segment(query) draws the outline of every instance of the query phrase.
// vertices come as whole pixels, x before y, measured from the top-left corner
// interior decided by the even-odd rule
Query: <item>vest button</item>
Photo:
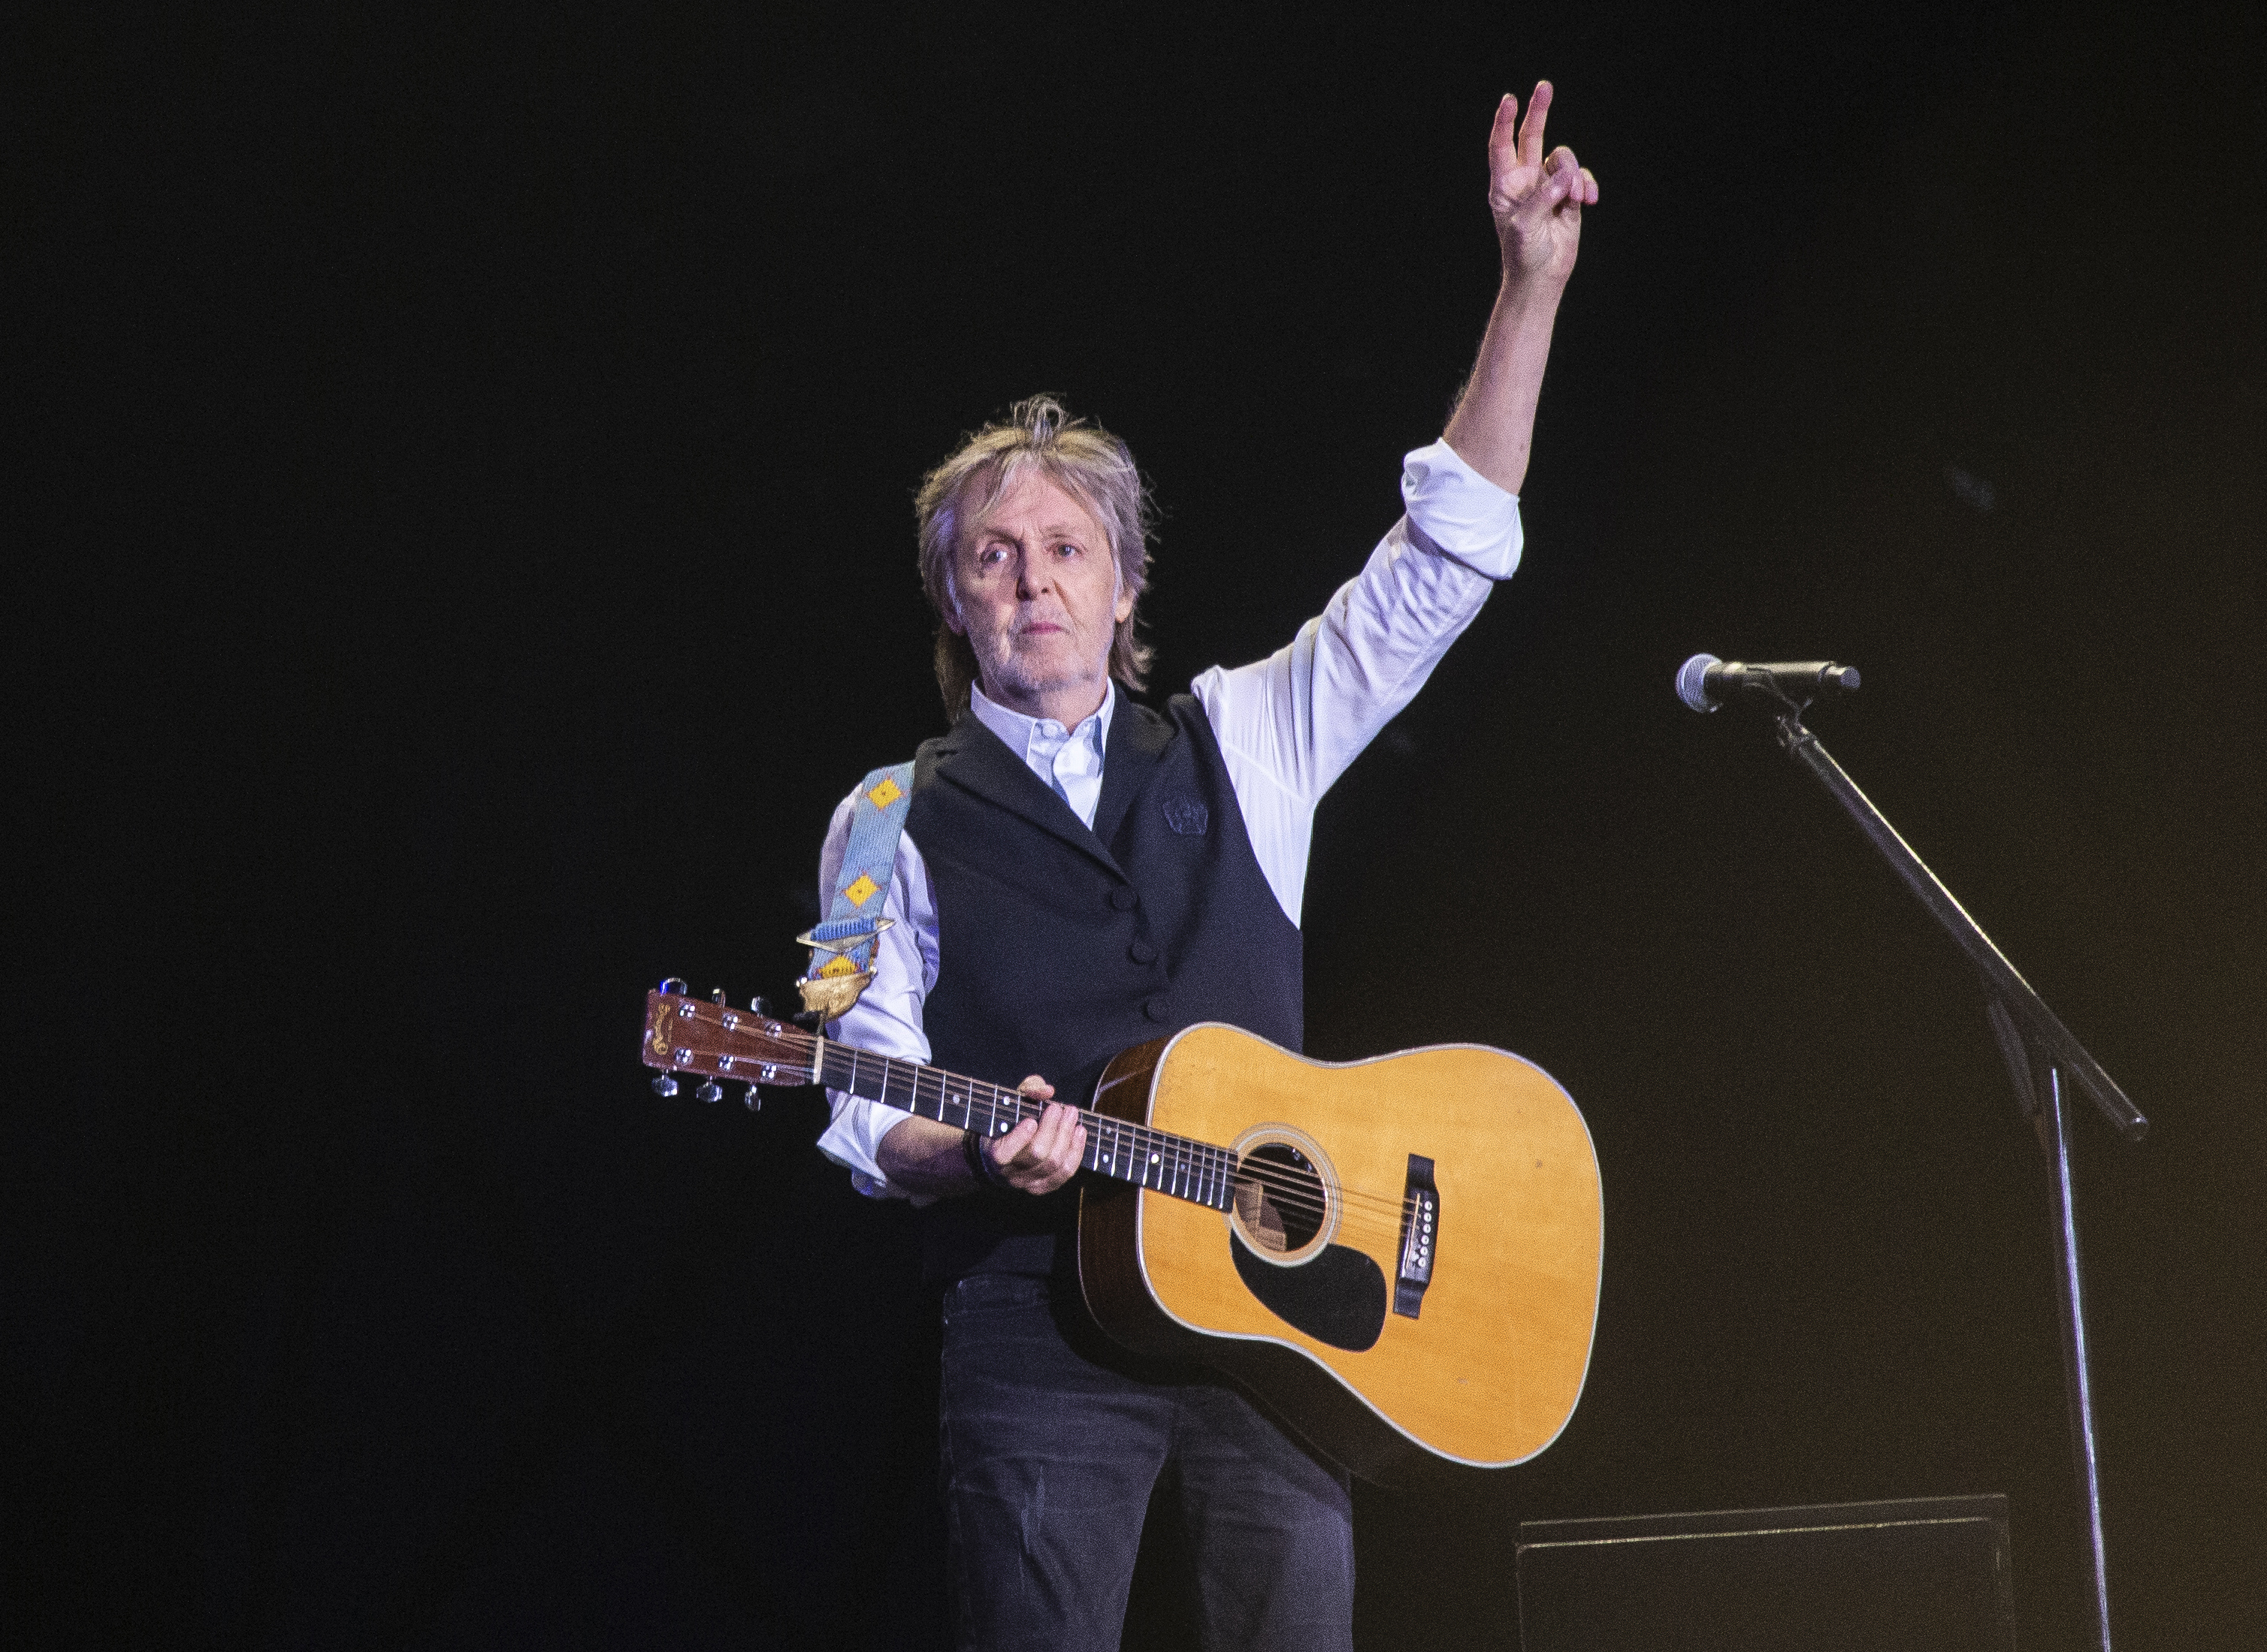
[[[1128,947],[1128,956],[1135,962],[1146,965],[1154,961],[1157,955],[1156,947],[1145,941],[1136,940]]]
[[[1166,1019],[1167,1010],[1164,999],[1158,996],[1153,996],[1144,1000],[1141,1007],[1144,1016],[1151,1021],[1161,1022]]]
[[[1138,904],[1138,894],[1129,887],[1120,886],[1112,888],[1109,896],[1109,903],[1119,911],[1130,911]]]

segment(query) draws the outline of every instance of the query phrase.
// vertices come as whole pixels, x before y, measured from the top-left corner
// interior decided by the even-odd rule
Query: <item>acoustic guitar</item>
[[[1515,1055],[1476,1045],[1439,1045],[1345,1064],[1311,1061],[1230,1026],[1207,1022],[1126,1051],[1108,1065],[1082,1119],[1087,1132],[1078,1219],[1077,1269],[1087,1308],[1110,1338],[1140,1354],[1200,1360],[1246,1387],[1320,1451],[1365,1478],[1394,1480],[1424,1457],[1493,1469],[1527,1461],[1552,1443],[1573,1414],[1587,1371],[1599,1295],[1603,1225],[1599,1173],[1587,1127],[1571,1099],[1541,1069]],[[642,1059],[665,1073],[701,1073],[708,1098],[721,1078],[777,1085],[819,1085],[985,1136],[1004,1134],[1045,1105],[1015,1090],[848,1047],[776,1018],[670,990],[649,994]]]

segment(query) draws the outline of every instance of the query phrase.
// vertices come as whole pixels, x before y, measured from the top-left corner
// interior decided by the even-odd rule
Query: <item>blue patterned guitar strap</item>
[[[817,1012],[824,1022],[837,1020],[855,1004],[873,977],[875,945],[890,921],[882,917],[894,868],[895,856],[912,800],[913,762],[872,771],[859,783],[848,838],[825,920],[796,939],[811,949],[808,972],[796,982],[807,1011]]]

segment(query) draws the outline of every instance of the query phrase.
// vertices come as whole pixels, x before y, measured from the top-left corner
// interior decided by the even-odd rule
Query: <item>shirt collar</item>
[[[978,684],[971,684],[971,708],[974,715],[1019,757],[1028,761],[1034,742],[1042,738],[1057,744],[1060,738],[1077,738],[1082,731],[1091,728],[1094,749],[1099,754],[1106,751],[1115,699],[1114,680],[1106,679],[1104,698],[1098,710],[1062,737],[1042,732],[1061,727],[1051,720],[1033,719],[991,701]]]

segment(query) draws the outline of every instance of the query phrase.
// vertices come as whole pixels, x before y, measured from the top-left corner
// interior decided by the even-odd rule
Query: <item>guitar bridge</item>
[[[1434,1177],[1434,1160],[1413,1153],[1409,1155],[1392,1312],[1413,1319],[1420,1316],[1422,1298],[1430,1280],[1437,1243],[1440,1201]]]

